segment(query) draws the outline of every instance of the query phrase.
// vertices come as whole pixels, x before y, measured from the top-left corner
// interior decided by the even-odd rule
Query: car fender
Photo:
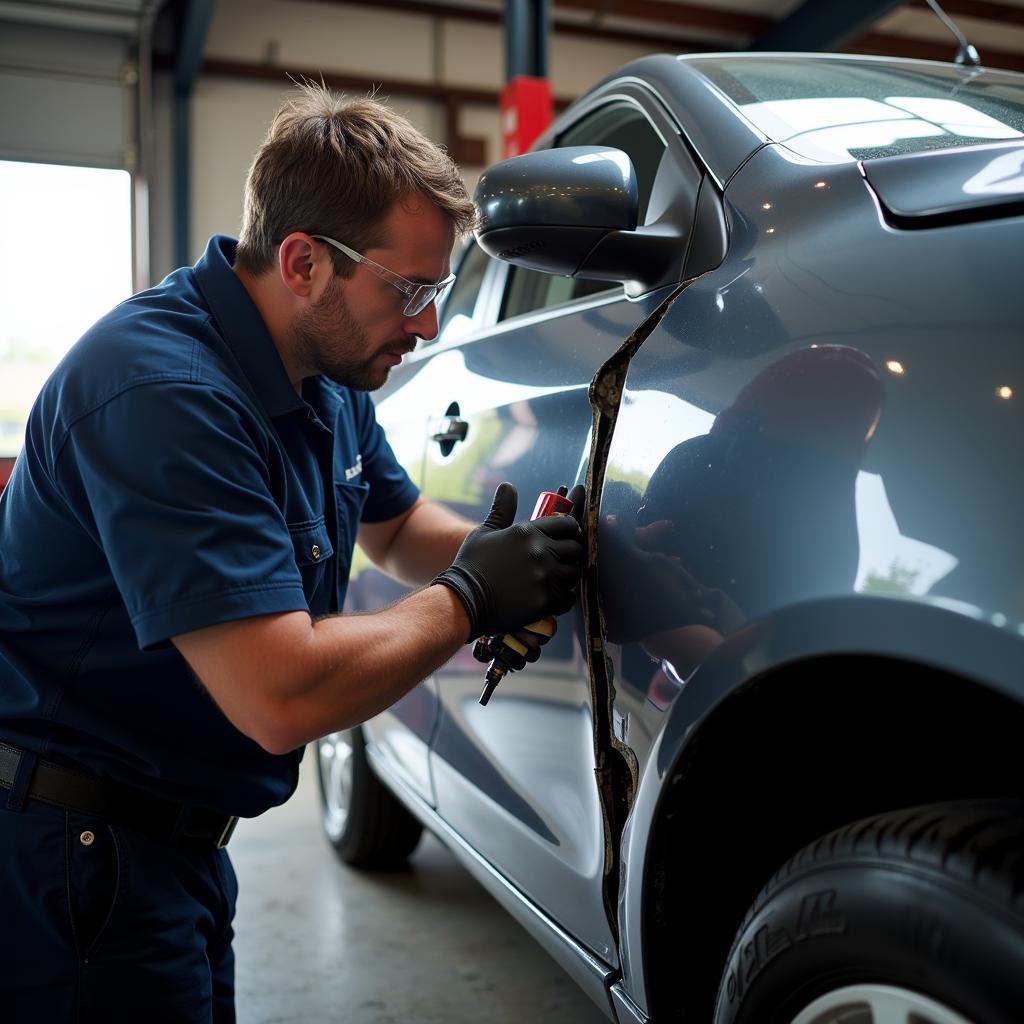
[[[775,676],[784,687],[786,668],[817,659],[871,656],[963,675],[965,681],[1024,707],[1024,681],[1019,670],[1024,656],[1024,635],[997,616],[985,616],[980,610],[939,599],[908,599],[861,594],[793,605],[748,624],[730,637],[685,680],[676,679],[678,689],[644,766],[623,834],[619,898],[620,954],[625,992],[643,1013],[651,1012],[643,966],[649,960],[644,921],[653,833],[664,800],[673,779],[686,786],[686,762],[726,706],[746,699],[761,680]],[[670,679],[675,674],[665,664]]]

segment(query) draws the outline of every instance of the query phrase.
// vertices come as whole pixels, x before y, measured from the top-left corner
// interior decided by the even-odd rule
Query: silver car
[[[585,482],[588,561],[578,601],[537,663],[504,678],[486,708],[477,703],[484,669],[468,648],[382,716],[318,744],[325,827],[342,860],[371,867],[407,858],[425,825],[496,895],[614,1021],[812,1024],[1018,1024],[1024,1017],[1024,134],[1024,75],[937,63],[828,55],[736,54],[643,58],[601,82],[560,117],[531,153],[489,169],[477,189],[483,220],[443,311],[440,337],[407,359],[376,398],[392,447],[425,494],[479,522],[497,482],[511,480],[527,516],[537,492]],[[402,590],[360,560],[349,593],[353,608],[375,608]]]

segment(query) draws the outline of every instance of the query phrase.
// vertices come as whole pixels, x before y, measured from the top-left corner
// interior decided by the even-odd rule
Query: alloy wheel
[[[793,1019],[792,1024],[971,1024],[966,1018],[928,997],[904,988],[884,985],[854,985],[835,990],[820,997],[806,1007]]]
[[[341,834],[348,816],[351,803],[353,787],[353,748],[350,732],[342,731],[329,734],[318,742],[319,767],[323,786],[324,810],[324,826],[330,838],[335,839]]]

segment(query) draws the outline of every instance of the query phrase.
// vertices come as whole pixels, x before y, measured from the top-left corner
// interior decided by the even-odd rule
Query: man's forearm
[[[291,612],[228,623],[174,638],[177,646],[232,725],[272,753],[286,753],[322,735],[356,725],[387,708],[445,662],[466,642],[470,623],[464,607],[449,587],[433,586],[412,594],[380,612],[332,617],[312,621],[306,612]]]
[[[382,566],[394,578],[413,585],[424,585],[450,565],[469,531],[476,525],[441,505],[427,501],[416,508],[395,536]]]
[[[313,623],[308,657],[313,670],[302,680],[295,680],[275,695],[280,709],[277,717],[280,736],[270,744],[282,753],[325,734],[354,726],[386,709],[453,656],[465,642],[469,624],[463,606],[447,587],[435,586],[426,588],[377,613],[328,617]]]

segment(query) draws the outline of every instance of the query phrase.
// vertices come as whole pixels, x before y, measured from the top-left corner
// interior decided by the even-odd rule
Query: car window
[[[449,338],[461,337],[471,332],[476,326],[474,316],[480,288],[489,260],[488,256],[475,241],[471,241],[459,265],[456,279],[443,307],[439,329],[439,336],[443,335]]]
[[[639,224],[644,223],[658,167],[665,151],[665,142],[640,108],[633,104],[619,101],[603,106],[566,131],[558,140],[557,146],[601,145],[621,149],[631,157],[636,175],[639,198]],[[606,281],[561,277],[513,266],[509,272],[500,316],[502,320],[538,309],[547,308],[603,291],[621,290],[621,285],[611,285]]]

